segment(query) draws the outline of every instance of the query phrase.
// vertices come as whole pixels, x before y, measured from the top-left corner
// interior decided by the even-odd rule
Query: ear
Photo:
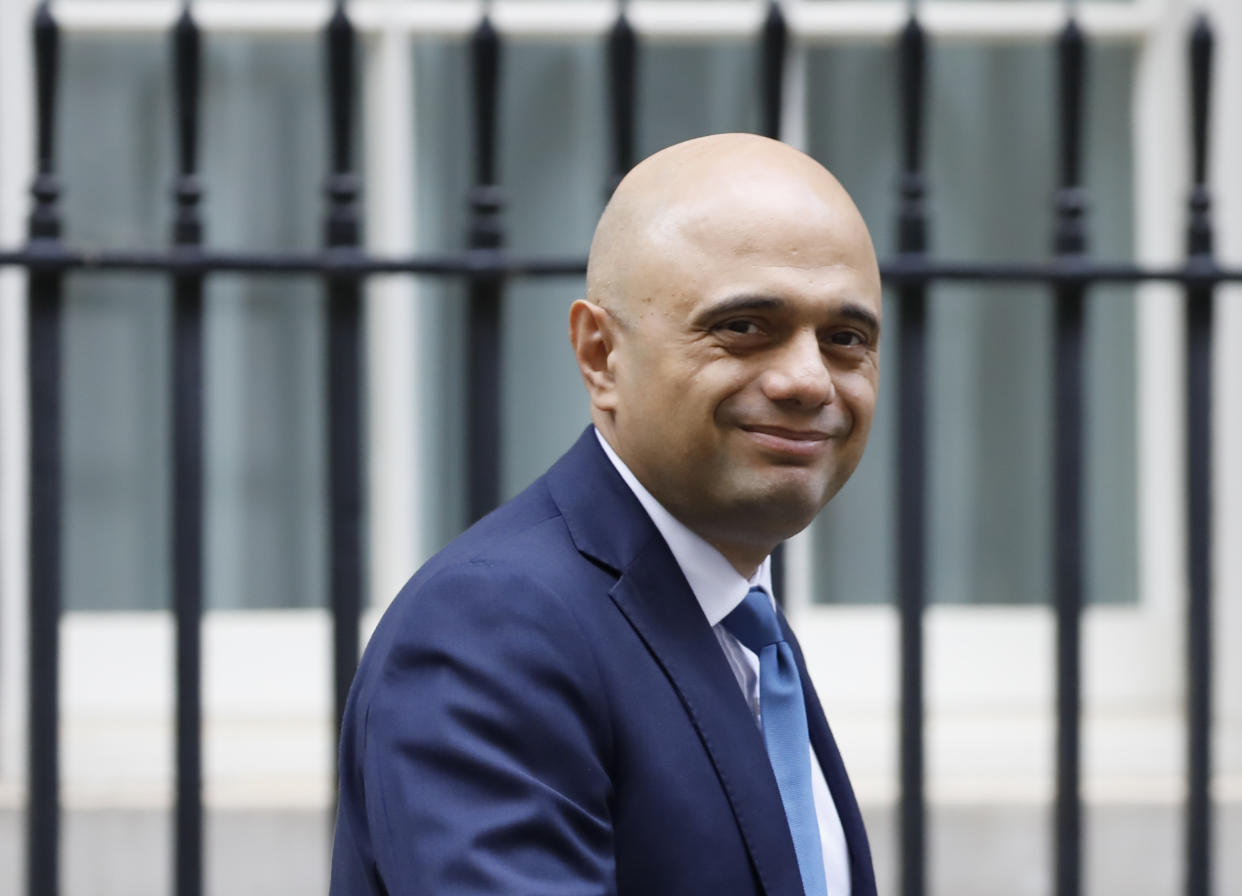
[[[593,407],[610,413],[616,407],[615,378],[612,366],[613,354],[616,350],[616,323],[605,308],[583,300],[577,300],[571,306],[569,318],[569,335],[576,359]]]

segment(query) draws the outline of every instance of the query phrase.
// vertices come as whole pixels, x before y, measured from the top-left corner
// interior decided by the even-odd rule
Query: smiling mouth
[[[789,456],[810,458],[819,455],[827,446],[831,438],[828,433],[817,430],[798,430],[775,426],[757,425],[740,427],[748,436],[762,447],[770,451]]]

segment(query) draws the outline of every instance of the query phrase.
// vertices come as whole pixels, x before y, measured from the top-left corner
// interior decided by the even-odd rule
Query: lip
[[[799,430],[776,426],[758,425],[748,425],[740,427],[750,438],[766,449],[777,453],[804,458],[811,458],[820,454],[827,446],[830,440],[830,434],[817,430]]]

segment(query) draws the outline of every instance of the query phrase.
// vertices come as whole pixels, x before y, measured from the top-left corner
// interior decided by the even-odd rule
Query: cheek
[[[748,364],[739,359],[725,358],[700,368],[691,384],[696,400],[710,404],[714,411],[738,403],[745,405],[755,401],[767,401],[763,396],[763,378],[767,368],[761,365]]]
[[[872,428],[874,403],[866,394],[844,398],[838,389],[838,395],[849,419],[849,432],[841,446],[844,455],[857,457],[862,454],[869,439],[870,432]]]
[[[878,393],[878,383],[873,371],[865,373],[859,372],[841,378],[836,385],[838,393],[855,418],[856,425],[869,426],[875,410]]]
[[[655,368],[654,359],[650,358],[646,352],[638,351],[629,351],[615,370],[617,390],[626,406],[639,407],[650,403],[658,392],[659,375]]]

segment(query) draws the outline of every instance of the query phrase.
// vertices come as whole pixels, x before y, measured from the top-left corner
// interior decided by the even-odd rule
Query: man
[[[866,441],[876,399],[881,308],[878,269],[866,228],[842,186],[811,158],[768,138],[734,134],[701,138],[668,148],[641,163],[619,184],[598,225],[588,261],[587,296],[570,310],[570,338],[589,395],[592,427],[542,478],[434,557],[403,589],[373,635],[351,692],[341,748],[342,776],[332,875],[332,894],[532,894],[874,896],[875,886],[865,831],[841,761],[792,635],[773,609],[768,555],[778,543],[804,528],[854,471]]]

